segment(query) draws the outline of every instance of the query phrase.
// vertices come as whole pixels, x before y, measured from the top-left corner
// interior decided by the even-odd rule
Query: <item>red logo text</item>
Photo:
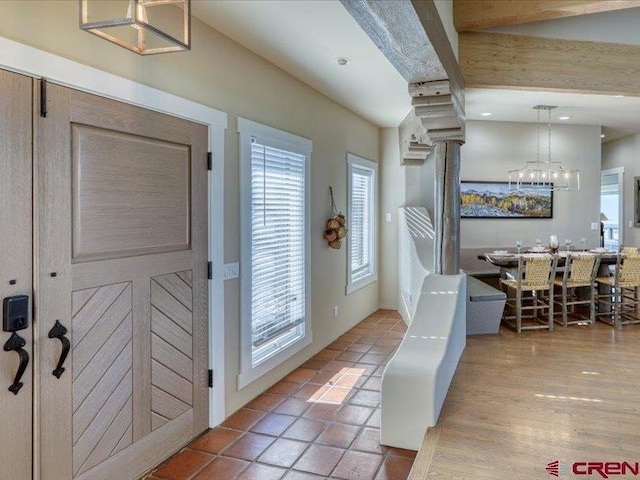
[[[573,465],[573,473],[576,475],[594,475],[598,474],[602,478],[607,479],[613,476],[631,474],[638,475],[640,471],[640,464],[637,462],[632,464],[627,462],[575,462]]]

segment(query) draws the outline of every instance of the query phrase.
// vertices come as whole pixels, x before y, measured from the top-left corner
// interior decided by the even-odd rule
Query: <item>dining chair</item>
[[[554,304],[561,306],[561,320],[553,318],[565,327],[571,324],[583,323],[587,321],[591,324],[595,324],[595,282],[601,259],[599,255],[587,253],[575,253],[567,255],[563,274],[556,277],[553,284],[560,289],[561,293],[554,296]],[[576,305],[589,305],[589,316],[584,316],[576,311]],[[574,320],[569,321],[569,308],[571,312],[571,316]]]
[[[636,247],[625,246],[621,246],[620,251],[620,253],[627,255],[640,255],[640,249]]]
[[[553,330],[553,283],[557,262],[557,256],[545,254],[538,255],[524,255],[519,257],[517,271],[515,279],[502,278],[500,282],[507,294],[507,302],[503,319],[507,324],[516,329],[517,333],[521,333],[522,330],[545,329]],[[548,310],[547,320],[541,320],[537,314],[540,310],[544,313],[544,309]],[[523,319],[531,319],[536,323],[523,326]],[[532,311],[532,315],[523,315],[527,311]],[[511,310],[512,315],[507,315],[507,309]],[[510,295],[514,292],[516,296]]]
[[[638,314],[640,278],[640,255],[634,255],[618,254],[613,276],[601,277],[596,278],[599,293],[597,297],[598,309],[597,319],[616,327],[629,323],[640,323],[640,318]]]

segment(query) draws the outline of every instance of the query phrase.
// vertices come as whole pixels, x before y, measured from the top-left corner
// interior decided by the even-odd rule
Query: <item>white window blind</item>
[[[352,237],[350,242],[351,258],[351,278],[352,282],[356,282],[367,276],[370,270],[371,212],[372,208],[373,180],[372,170],[367,170],[354,166],[352,172],[352,178],[350,224]]]
[[[348,261],[347,294],[376,280],[375,233],[376,197],[376,180],[377,164],[354,155],[348,154],[348,214],[347,219],[349,228],[348,239]]]
[[[304,335],[306,308],[306,260],[305,256],[306,166],[305,155],[286,151],[259,143],[256,139],[252,139],[251,148],[251,323],[252,365],[256,365]]]

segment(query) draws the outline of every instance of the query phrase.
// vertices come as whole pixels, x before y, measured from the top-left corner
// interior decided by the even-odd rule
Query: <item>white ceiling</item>
[[[552,111],[552,123],[561,123],[587,125],[601,125],[606,136],[603,140],[607,141],[634,133],[640,132],[640,97],[626,97],[618,98],[606,95],[589,95],[551,92],[490,89],[466,89],[465,100],[466,119],[474,120],[536,122],[537,114],[532,106],[539,105],[554,105],[559,107]],[[571,116],[568,121],[559,120],[559,116]],[[484,112],[492,113],[490,117],[481,116]],[[546,123],[546,113],[542,117]]]
[[[379,126],[388,127],[398,126],[411,108],[406,82],[373,43],[338,0],[307,0],[303,1],[277,0],[266,1],[261,0],[211,1],[197,0],[191,3],[194,15],[232,39],[334,100]],[[352,62],[342,67],[337,64],[336,57],[348,57]]]
[[[392,127],[399,125],[411,108],[406,82],[387,60],[338,0],[240,0],[230,1],[196,0],[192,2],[194,15],[203,21],[322,93],[379,126]],[[545,92],[480,89],[468,89],[466,93],[466,118],[476,120],[536,122],[536,113],[531,107],[539,104],[558,105],[552,120],[560,123],[557,117],[564,114],[573,117],[567,122],[574,124],[602,125],[606,141],[640,131],[640,97],[615,98],[611,96]],[[504,32],[586,40],[639,43],[636,26],[640,24],[640,8],[617,11],[495,29]],[[352,61],[345,67],[337,66],[336,57],[347,57]],[[483,112],[492,112],[492,117],[479,116]]]

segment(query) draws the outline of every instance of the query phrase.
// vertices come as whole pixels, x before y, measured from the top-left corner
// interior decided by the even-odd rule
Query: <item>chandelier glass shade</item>
[[[538,127],[537,150],[536,161],[527,161],[522,168],[509,171],[509,190],[521,190],[529,187],[533,187],[557,191],[568,191],[579,190],[580,186],[580,171],[564,167],[561,162],[552,160],[551,151],[551,112],[556,106],[539,105],[532,108],[537,110],[538,118],[537,127]],[[548,141],[548,153],[546,159],[541,158],[540,151],[540,132],[541,128],[540,117],[540,111],[547,111],[548,117],[547,127]]]
[[[191,46],[191,0],[80,0],[80,28],[136,53],[140,55],[145,55],[190,50]]]

